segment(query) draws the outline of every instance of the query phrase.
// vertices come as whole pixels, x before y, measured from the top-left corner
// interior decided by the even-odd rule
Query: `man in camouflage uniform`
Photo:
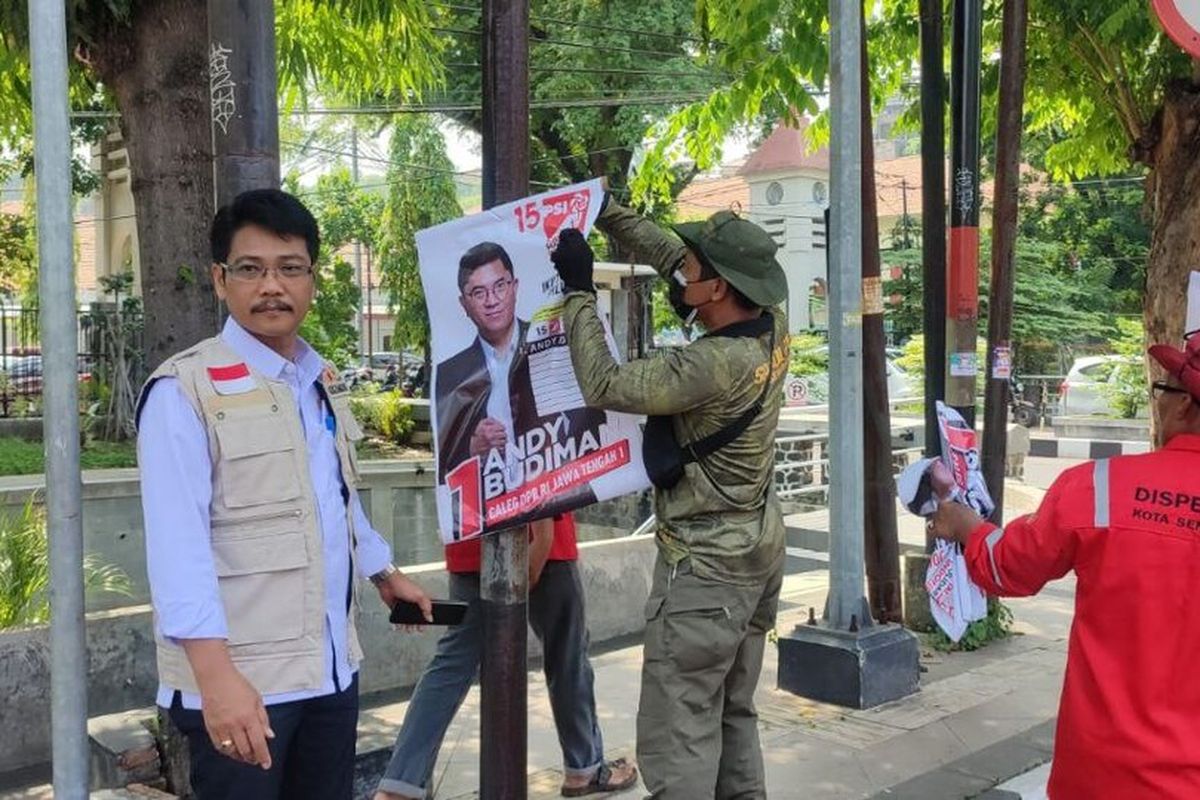
[[[766,798],[766,793],[753,696],[761,668],[766,634],[774,625],[785,557],[783,516],[773,488],[774,444],[788,350],[786,317],[779,306],[786,298],[786,278],[774,255],[777,245],[763,229],[725,210],[704,221],[674,226],[678,239],[627,209],[607,200],[596,224],[670,282],[673,307],[685,318],[698,317],[708,333],[687,346],[621,365],[611,356],[596,308],[590,249],[579,231],[564,231],[552,259],[567,289],[564,318],[577,378],[587,405],[637,414],[668,415],[677,443],[687,446],[724,428],[761,402],[761,409],[737,438],[685,467],[676,485],[655,492],[658,555],[648,604],[636,753],[653,799]]]

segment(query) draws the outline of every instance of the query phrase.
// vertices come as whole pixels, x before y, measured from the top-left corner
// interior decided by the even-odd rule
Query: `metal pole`
[[[863,613],[864,515],[861,489],[864,484],[863,443],[863,315],[861,275],[862,253],[862,158],[860,41],[861,3],[831,0],[831,105],[833,132],[831,139],[831,256],[829,295],[830,369],[830,510],[831,517],[830,590],[826,613],[830,626],[843,631],[870,622]]]
[[[85,636],[79,423],[77,388],[77,349],[72,222],[65,3],[31,2],[29,6],[39,258],[39,294],[42,343],[47,520],[50,557],[51,718],[54,796],[63,800],[78,800],[88,796],[89,756],[87,730],[87,656]]]
[[[208,0],[209,59],[212,121],[215,206],[219,208],[244,191],[257,188],[278,188],[280,180],[275,41],[274,3],[239,0]]]
[[[996,375],[996,356],[999,348],[1010,348],[1014,282],[1014,252],[1018,206],[1019,170],[1025,72],[1027,21],[1027,0],[1006,0],[1003,12],[1000,75],[999,115],[996,154],[997,167],[992,234],[992,268],[989,298],[988,333],[988,371],[985,385],[984,428],[982,455],[983,476],[995,503],[993,521],[999,525],[1002,520],[1010,387],[1008,374]],[[1008,350],[1009,366],[1011,371],[1011,350]]]
[[[863,317],[864,480],[863,484],[865,555],[868,595],[873,618],[882,622],[901,622],[899,548],[895,496],[895,483],[892,471],[890,414],[887,378],[885,329],[874,149],[865,18],[861,22],[859,43],[860,55],[861,173],[862,211],[861,262]]]
[[[980,96],[982,0],[954,0],[951,78],[951,133],[952,161],[950,243],[947,300],[947,403],[958,411],[970,427],[975,423],[975,394],[977,373],[976,350],[978,307]]]
[[[524,800],[527,795],[527,666],[528,540],[525,527],[485,535],[482,546],[481,594],[485,643],[481,665],[480,800]],[[529,0],[484,0],[482,7],[482,197],[484,209],[524,197],[529,191],[529,114],[528,49]]]
[[[357,236],[354,245],[354,259],[355,277],[359,292],[356,310],[356,328],[359,332],[360,340],[359,354],[363,352],[364,320],[363,289],[362,245]],[[352,180],[357,190],[360,181],[359,164],[359,154],[357,120],[352,120]]]
[[[922,235],[923,321],[925,356],[925,455],[932,458],[940,453],[940,448],[935,401],[945,399],[946,331],[946,222],[944,93],[943,30],[943,0],[920,0],[921,54],[921,83]]]
[[[373,263],[371,251],[368,247],[367,251],[366,288],[366,323],[368,364],[368,368],[374,353],[373,326],[373,315],[372,311],[373,297]]]

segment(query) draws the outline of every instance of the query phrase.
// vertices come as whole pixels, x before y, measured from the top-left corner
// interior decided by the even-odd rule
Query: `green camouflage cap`
[[[706,262],[722,277],[754,303],[764,307],[777,305],[786,299],[788,289],[785,274],[775,257],[778,246],[771,236],[759,226],[727,209],[712,214],[706,221],[681,223],[671,227],[684,242],[702,261]]]

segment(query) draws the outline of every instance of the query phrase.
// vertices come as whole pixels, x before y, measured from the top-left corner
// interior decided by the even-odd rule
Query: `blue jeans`
[[[596,716],[593,688],[594,676],[587,653],[589,640],[584,615],[583,591],[576,562],[548,561],[535,589],[529,595],[529,623],[543,645],[545,674],[566,775],[591,777],[603,762],[603,743]],[[416,798],[432,797],[431,779],[442,741],[476,674],[481,656],[483,618],[480,606],[478,575],[449,574],[450,598],[471,604],[461,625],[450,628],[439,641],[435,655],[415,688],[389,764],[379,785],[380,790]]]

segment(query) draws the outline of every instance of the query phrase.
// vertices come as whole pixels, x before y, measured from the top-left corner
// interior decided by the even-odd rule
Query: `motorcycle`
[[[1038,404],[1025,398],[1024,387],[1015,377],[1009,377],[1010,396],[1009,401],[1010,410],[1013,422],[1027,428],[1037,428],[1041,419],[1041,411]]]
[[[400,391],[407,397],[412,398],[425,391],[425,369],[424,364],[418,363],[406,367],[404,377],[400,383]]]

